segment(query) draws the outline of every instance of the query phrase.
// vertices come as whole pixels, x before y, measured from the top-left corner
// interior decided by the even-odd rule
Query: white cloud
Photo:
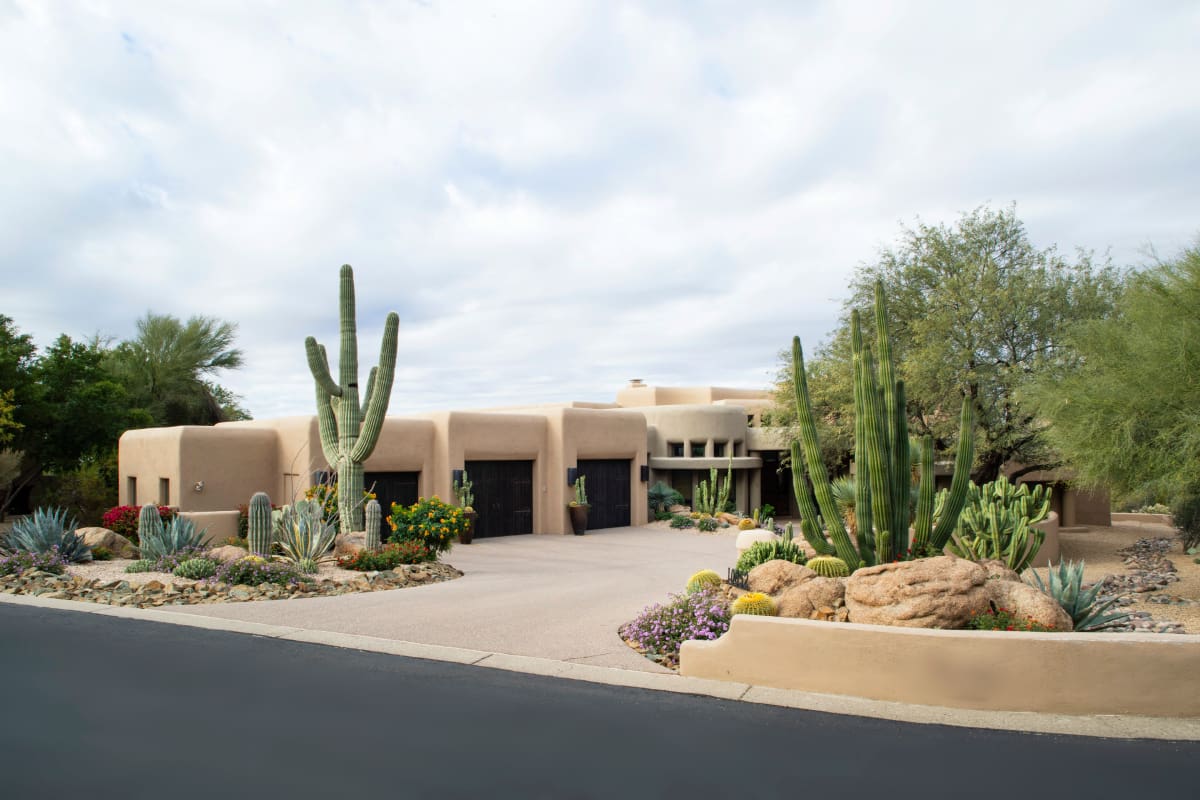
[[[947,221],[977,205],[1015,202],[1036,244],[1097,249],[1132,264],[1147,241],[1170,253],[1200,230],[1195,143],[1200,132],[1198,14],[1193,4],[1159,4],[1153,16],[1127,4],[771,4],[623,3],[390,4],[88,3],[72,7],[21,1],[0,8],[0,150],[7,173],[0,185],[0,259],[5,313],[44,345],[59,333],[128,335],[143,312],[212,315],[237,322],[247,367],[223,378],[258,416],[309,412],[313,400],[301,342],[310,333],[335,346],[337,266],[356,265],[362,370],[375,361],[385,311],[402,315],[395,411],[572,399],[605,400],[630,376],[666,384],[762,384],[794,332],[812,345],[834,325],[851,271],[894,240],[903,220]]]

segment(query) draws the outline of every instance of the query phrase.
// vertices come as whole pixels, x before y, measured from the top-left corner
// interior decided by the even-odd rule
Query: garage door
[[[588,529],[592,530],[630,525],[631,513],[630,493],[631,469],[631,460],[612,459],[578,460],[578,475],[586,477],[586,491],[591,507],[588,516]]]
[[[364,488],[375,493],[385,519],[391,514],[391,507],[394,502],[406,507],[417,501],[420,472],[366,472],[364,476]]]
[[[464,464],[468,478],[473,483],[474,507],[478,515],[474,536],[480,538],[532,533],[533,461],[469,461]]]

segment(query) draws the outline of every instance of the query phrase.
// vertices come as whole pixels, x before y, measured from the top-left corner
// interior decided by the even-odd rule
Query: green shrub
[[[114,556],[112,552],[109,548],[101,546],[92,548],[92,556],[94,561],[105,561],[112,560]]]
[[[408,540],[417,542],[436,553],[448,551],[454,540],[467,531],[468,521],[463,509],[445,503],[435,496],[428,499],[420,498],[418,502],[407,508],[394,503],[388,522],[393,532],[392,541]]]
[[[110,468],[96,460],[76,469],[44,476],[40,479],[32,496],[33,504],[40,506],[61,506],[87,526],[100,524],[105,511],[116,502],[115,462]]]
[[[672,515],[670,527],[674,529],[684,529],[694,527],[694,521],[688,516],[680,514]]]
[[[709,517],[703,517],[696,524],[697,529],[704,532],[713,532],[719,527],[719,523],[715,518]]]
[[[174,576],[188,579],[197,580],[213,576],[217,570],[218,563],[212,559],[204,558],[192,558],[181,562],[173,571]]]
[[[16,574],[20,575],[27,571],[39,570],[56,574],[63,574],[67,562],[59,554],[56,547],[45,553],[33,553],[25,551],[20,551],[7,555],[0,555],[0,576]]]
[[[991,608],[987,611],[973,617],[968,623],[968,628],[980,630],[1047,632],[1048,628],[1029,617],[1018,617],[1006,608],[996,608],[993,603]]]
[[[737,562],[736,569],[741,572],[748,572],[758,565],[773,560],[783,560],[802,565],[807,562],[807,558],[803,550],[792,541],[773,541],[771,542],[757,542],[741,554]]]
[[[657,521],[663,521],[672,519],[675,515],[668,511],[655,511],[654,514],[654,519]]]
[[[148,559],[140,559],[131,562],[124,570],[125,573],[143,573],[153,571],[156,562]]]
[[[361,551],[351,556],[338,559],[338,567],[359,571],[382,571],[389,570],[401,565],[422,563],[434,560],[437,556],[419,542],[407,540],[385,544],[380,550],[374,552],[366,550]]]
[[[303,575],[290,563],[266,560],[258,556],[250,556],[230,562],[218,566],[212,580],[226,584],[254,586],[269,583],[281,585],[294,585],[310,579]]]
[[[1185,550],[1195,547],[1200,546],[1200,490],[1193,489],[1173,503],[1172,522],[1180,532],[1180,536]]]

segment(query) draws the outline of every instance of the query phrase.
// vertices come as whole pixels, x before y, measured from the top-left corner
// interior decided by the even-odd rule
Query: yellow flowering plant
[[[464,509],[443,502],[436,495],[428,499],[419,498],[417,503],[407,507],[393,503],[388,523],[393,532],[391,541],[416,541],[435,553],[448,552],[453,541],[467,530],[468,522]]]

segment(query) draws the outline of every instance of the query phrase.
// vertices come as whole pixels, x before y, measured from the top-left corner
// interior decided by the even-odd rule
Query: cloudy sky
[[[395,309],[402,320],[393,412],[568,400],[608,400],[632,376],[663,385],[762,386],[793,333],[815,344],[834,327],[849,276],[914,221],[948,222],[977,205],[1015,206],[1036,245],[1108,251],[1117,265],[1144,264],[1147,244],[1170,255],[1200,233],[1200,3],[1056,3],[578,2],[72,2],[0,0],[0,309],[44,347],[57,335],[129,337],[145,312],[214,316],[237,323],[247,366],[221,377],[258,417],[312,412],[312,392],[302,342],[311,333],[336,351],[338,265],[349,262],[357,271],[361,372],[376,361],[384,313]]]

